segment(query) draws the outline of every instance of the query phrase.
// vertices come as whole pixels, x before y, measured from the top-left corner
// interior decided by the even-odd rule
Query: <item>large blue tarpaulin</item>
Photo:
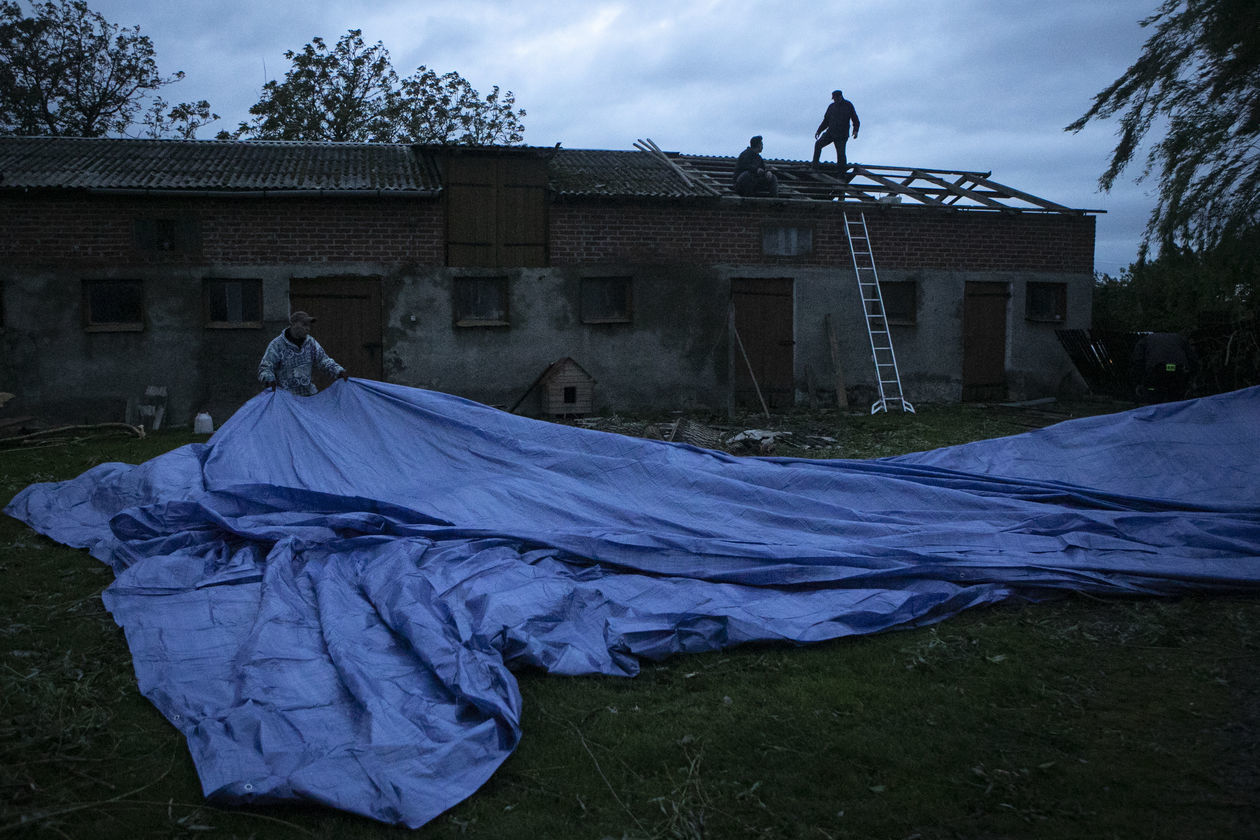
[[[126,634],[141,689],[186,737],[207,796],[227,802],[311,801],[415,827],[476,791],[520,739],[521,699],[511,668],[532,666],[563,674],[636,674],[639,661],[765,639],[802,643],[934,622],[972,606],[1071,590],[1106,595],[1260,590],[1260,389],[1072,421],[1023,435],[876,461],[751,458],[524,419],[452,396],[355,379],[308,398],[265,392],[242,407],[207,443],[186,446],[137,466],[105,463],[66,483],[31,485],[5,511],[66,545],[88,548],[117,573],[103,600]]]

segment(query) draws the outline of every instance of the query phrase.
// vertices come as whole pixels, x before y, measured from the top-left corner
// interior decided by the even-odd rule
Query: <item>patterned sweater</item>
[[[258,380],[266,386],[275,381],[279,387],[299,395],[308,396],[315,394],[317,389],[312,379],[313,370],[317,365],[331,376],[338,376],[345,370],[326,353],[320,344],[309,334],[300,346],[290,340],[285,330],[270,342],[259,365]]]

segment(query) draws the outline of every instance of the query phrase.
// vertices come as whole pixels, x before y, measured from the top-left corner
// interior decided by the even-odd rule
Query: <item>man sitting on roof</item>
[[[739,196],[750,196],[759,195],[772,197],[777,195],[777,178],[765,163],[761,155],[763,140],[761,135],[751,137],[749,146],[738,157],[734,172],[734,189]]]

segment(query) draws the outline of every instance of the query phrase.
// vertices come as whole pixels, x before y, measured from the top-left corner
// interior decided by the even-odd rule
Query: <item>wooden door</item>
[[[770,408],[784,409],[793,406],[795,397],[793,370],[794,350],[793,281],[789,278],[734,278],[732,282],[734,365],[733,385],[736,403],[741,406],[760,408],[756,387]]]
[[[1005,368],[1007,317],[1009,290],[1008,284],[999,282],[966,282],[964,295],[962,397],[963,401],[983,401],[1002,400],[1006,398],[1006,373]]]
[[[341,277],[292,278],[290,288],[291,311],[306,311],[317,319],[311,331],[326,351],[353,376],[379,380],[383,378],[381,286],[379,277]],[[317,375],[316,382],[322,388],[328,384],[328,380]]]

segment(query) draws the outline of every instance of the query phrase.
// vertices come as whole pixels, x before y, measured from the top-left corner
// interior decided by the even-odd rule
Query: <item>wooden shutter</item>
[[[447,261],[450,266],[496,267],[501,266],[546,266],[546,216],[545,209],[546,163],[543,159],[528,157],[453,156],[447,160],[445,186],[447,226]]]

